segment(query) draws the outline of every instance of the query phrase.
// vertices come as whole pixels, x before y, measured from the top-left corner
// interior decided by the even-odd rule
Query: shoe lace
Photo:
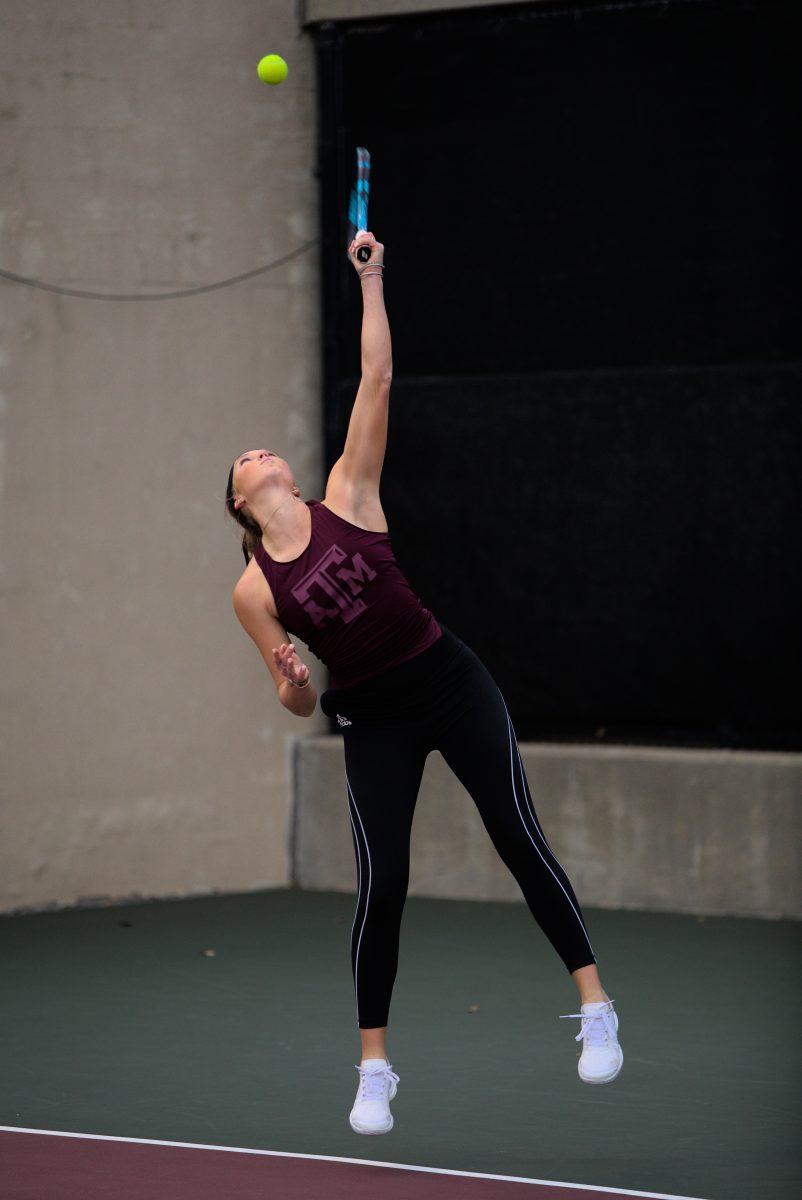
[[[616,1039],[616,1029],[612,1017],[612,1007],[613,1001],[609,1001],[609,1007],[594,1013],[587,1013],[563,1014],[558,1019],[580,1018],[582,1022],[581,1029],[575,1040],[579,1041],[586,1037],[588,1045],[595,1046],[605,1045]]]
[[[367,1068],[354,1064],[360,1074],[361,1088],[361,1095],[363,1099],[380,1098],[383,1093],[385,1080],[392,1080],[398,1083],[401,1078],[388,1066],[376,1066]]]

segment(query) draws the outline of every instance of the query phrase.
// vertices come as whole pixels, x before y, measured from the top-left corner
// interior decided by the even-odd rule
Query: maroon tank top
[[[284,563],[272,559],[259,541],[253,553],[271,588],[280,620],[288,633],[302,639],[313,653],[329,668],[332,688],[346,688],[422,652],[441,636],[441,628],[431,612],[422,604],[396,562],[388,533],[364,530],[334,513],[318,500],[306,500],[311,516],[311,541],[298,558]]]

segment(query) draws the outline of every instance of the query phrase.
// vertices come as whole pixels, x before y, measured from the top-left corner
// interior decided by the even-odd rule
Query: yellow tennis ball
[[[257,72],[260,80],[265,83],[276,85],[280,83],[287,77],[288,69],[286,62],[280,55],[270,54],[263,57],[258,63]]]

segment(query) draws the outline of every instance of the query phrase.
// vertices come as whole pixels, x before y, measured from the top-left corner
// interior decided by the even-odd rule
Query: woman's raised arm
[[[392,378],[392,352],[390,331],[383,296],[383,266],[384,246],[376,241],[372,233],[361,231],[355,238],[348,250],[349,257],[360,278],[363,297],[363,319],[361,335],[361,366],[363,378]],[[370,259],[365,263],[360,263],[356,256],[361,245],[370,248]]]
[[[392,380],[392,352],[390,330],[384,303],[382,271],[384,248],[369,231],[360,231],[348,249],[349,258],[360,277],[363,300],[363,317],[361,337],[362,377],[351,414],[343,454],[331,471],[335,478],[339,477],[353,489],[361,492],[378,487],[386,448],[390,389]],[[371,255],[367,263],[360,263],[355,254],[362,245],[370,247]]]

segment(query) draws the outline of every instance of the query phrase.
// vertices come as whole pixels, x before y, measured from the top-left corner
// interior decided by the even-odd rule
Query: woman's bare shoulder
[[[254,558],[252,558],[244,569],[234,588],[233,594],[235,601],[239,599],[250,605],[265,607],[270,615],[278,619],[278,614],[273,593],[263,572]]]

